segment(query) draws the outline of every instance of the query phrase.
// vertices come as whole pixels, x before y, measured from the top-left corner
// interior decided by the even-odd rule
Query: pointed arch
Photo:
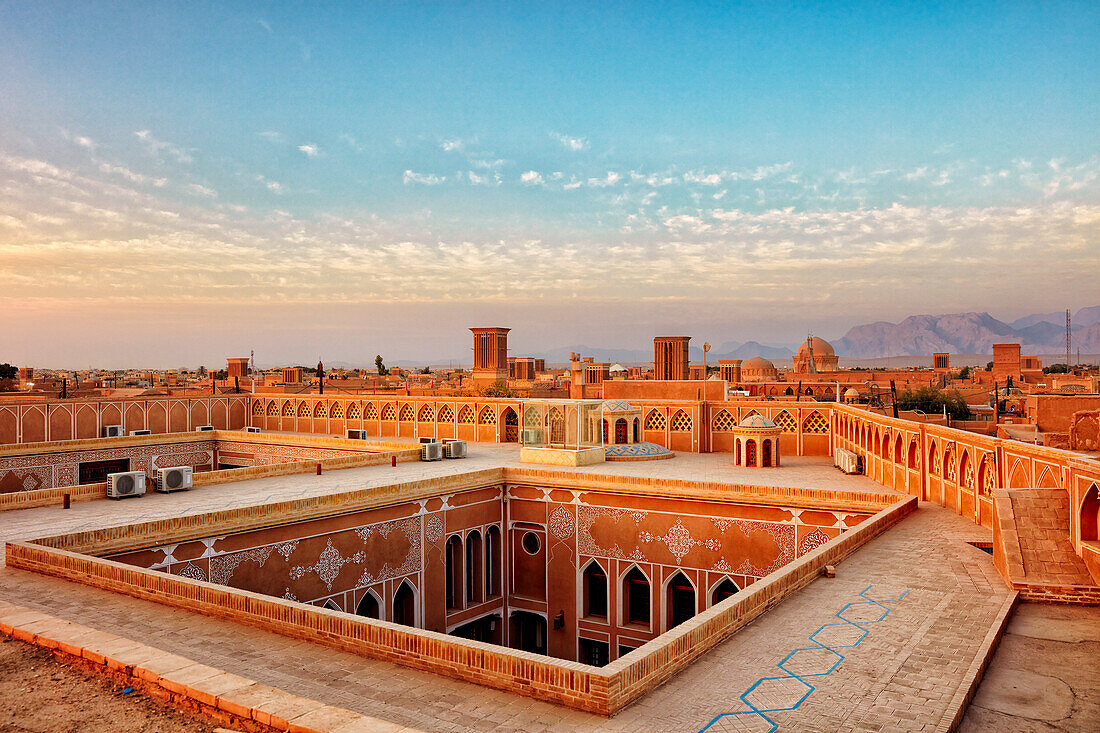
[[[929,461],[928,459],[929,473],[932,475],[939,475],[941,471],[941,457],[938,451],[937,445],[935,440],[932,440],[929,449]]]
[[[664,414],[658,409],[651,409],[646,416],[644,426],[645,430],[650,431],[663,431],[666,426],[666,422]]]
[[[392,610],[392,622],[412,627],[418,627],[417,594],[415,589],[408,580],[403,579],[394,595]]]
[[[678,409],[672,416],[670,423],[671,432],[691,432],[693,425],[691,417],[684,409]]]
[[[485,406],[480,412],[478,416],[478,424],[481,425],[492,426],[496,424],[496,410],[491,406]]]
[[[596,558],[592,558],[582,569],[581,574],[582,596],[582,615],[586,617],[606,619],[608,614],[608,578],[606,569]]]
[[[620,610],[623,625],[632,624],[650,626],[652,618],[651,583],[649,577],[635,562],[620,575]]]
[[[1026,470],[1022,460],[1017,459],[1014,464],[1012,469],[1009,475],[1008,488],[1031,488],[1031,483]]]
[[[434,422],[434,416],[431,404],[423,404],[418,412],[417,419],[420,422]]]
[[[438,411],[436,417],[437,422],[442,423],[450,423],[454,422],[455,417],[453,409],[450,405],[444,404]]]
[[[899,465],[903,465],[904,457],[902,436],[899,432],[895,437],[894,448],[894,462]]]
[[[364,410],[364,420],[378,420],[378,410],[375,402],[366,402]]]
[[[392,422],[397,421],[397,410],[394,404],[388,403],[383,406],[381,413],[381,421]]]
[[[368,589],[357,605],[355,613],[359,616],[381,620],[384,616],[383,611],[383,605],[381,597],[371,589]]]
[[[781,410],[773,419],[774,423],[781,428],[782,432],[787,433],[793,433],[797,432],[797,421],[790,413],[785,410]]]
[[[714,416],[711,427],[713,432],[730,432],[736,427],[736,423],[732,415],[725,409],[721,409]]]
[[[304,401],[300,403],[298,411],[298,417],[305,418],[310,417],[312,412],[310,402]]]
[[[1084,542],[1097,542],[1100,538],[1098,534],[1100,527],[1100,491],[1096,484],[1092,484],[1086,492],[1081,504],[1079,515],[1080,540]]]
[[[414,411],[413,406],[409,403],[404,403],[401,407],[399,415],[399,422],[414,422]]]
[[[347,417],[350,420],[360,420],[362,416],[362,409],[359,402],[352,402],[348,404]]]
[[[709,590],[708,595],[710,606],[716,605],[727,598],[737,593],[740,589],[734,581],[728,576],[723,576]]]
[[[468,604],[477,604],[483,600],[483,570],[484,564],[482,535],[477,529],[467,532],[465,539],[466,566],[465,571],[466,600]]]
[[[458,424],[474,424],[475,420],[474,412],[470,405],[466,404],[460,410],[458,416]]]
[[[335,611],[342,611],[342,609],[337,605],[333,599],[329,598],[323,603],[323,608]]]
[[[683,571],[678,570],[666,580],[663,593],[664,599],[664,622],[666,631],[675,627],[695,616],[698,608],[697,592],[695,586]]]
[[[1060,488],[1059,482],[1054,472],[1049,466],[1044,466],[1037,484],[1037,488]]]
[[[806,418],[803,422],[803,433],[810,434],[827,434],[829,429],[828,422],[818,410],[813,410]]]
[[[293,402],[287,402],[283,403],[282,410],[282,417],[293,417],[295,413],[294,406]]]

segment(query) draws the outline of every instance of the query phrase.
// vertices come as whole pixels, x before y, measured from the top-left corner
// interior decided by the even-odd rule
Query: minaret
[[[816,374],[817,372],[816,364],[813,353],[813,336],[812,331],[809,331],[807,339],[807,354],[806,373],[812,374]]]

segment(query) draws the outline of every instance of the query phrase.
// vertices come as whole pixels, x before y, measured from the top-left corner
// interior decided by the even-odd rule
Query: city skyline
[[[1086,3],[1038,7],[1009,3],[920,8],[864,6],[809,11],[776,4],[516,8],[491,4],[297,8],[152,5],[130,8],[0,3],[0,302],[9,318],[0,346],[13,363],[175,365],[256,348],[286,362],[314,353],[349,362],[380,351],[411,360],[465,352],[465,326],[500,323],[549,347],[588,341],[628,349],[661,332],[690,332],[704,338],[793,344],[810,329],[833,338],[855,324],[920,314],[985,310],[1002,319],[1093,304],[1100,242],[1098,37],[1100,10]]]

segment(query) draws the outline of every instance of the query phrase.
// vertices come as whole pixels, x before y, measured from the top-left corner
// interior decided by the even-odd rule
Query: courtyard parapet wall
[[[30,543],[8,543],[8,565],[240,622],[295,638],[608,716],[651,690],[764,611],[819,576],[825,564],[834,564],[915,509],[915,498],[880,497],[892,503],[871,518],[673,630],[603,668],[599,668],[329,610],[77,553],[118,551],[165,540],[195,538],[304,518],[387,504],[415,497],[476,488],[509,480],[536,480],[540,477],[523,470],[489,469],[482,471],[353,492],[298,499],[270,506],[249,507],[55,536]]]

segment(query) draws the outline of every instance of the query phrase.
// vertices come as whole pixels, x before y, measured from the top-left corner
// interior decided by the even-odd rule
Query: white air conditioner
[[[854,452],[844,449],[837,449],[834,456],[835,465],[843,472],[847,474],[856,474],[860,473],[859,456]]]
[[[541,431],[537,429],[532,429],[528,428],[521,431],[521,444],[526,445],[534,445],[542,443]]]
[[[158,469],[156,487],[156,491],[160,493],[168,493],[180,490],[186,490],[192,488],[193,482],[193,468],[189,466],[174,467]]]
[[[435,461],[442,460],[444,451],[444,445],[437,442],[427,443],[422,445],[421,450],[421,461]]]
[[[443,445],[444,455],[448,459],[467,458],[467,442],[464,440],[450,440]]]
[[[111,473],[107,475],[107,497],[118,499],[130,496],[138,496],[144,494],[146,490],[146,483],[144,471]]]
[[[246,426],[243,430],[247,433],[261,433],[263,430],[259,427],[250,426]]]
[[[103,426],[103,437],[121,437],[125,435],[125,427],[120,425]]]
[[[367,438],[366,431],[357,429],[347,429],[345,433],[345,438],[347,439],[362,440]]]
[[[134,430],[129,432],[129,436],[135,436],[152,435],[152,430]]]

